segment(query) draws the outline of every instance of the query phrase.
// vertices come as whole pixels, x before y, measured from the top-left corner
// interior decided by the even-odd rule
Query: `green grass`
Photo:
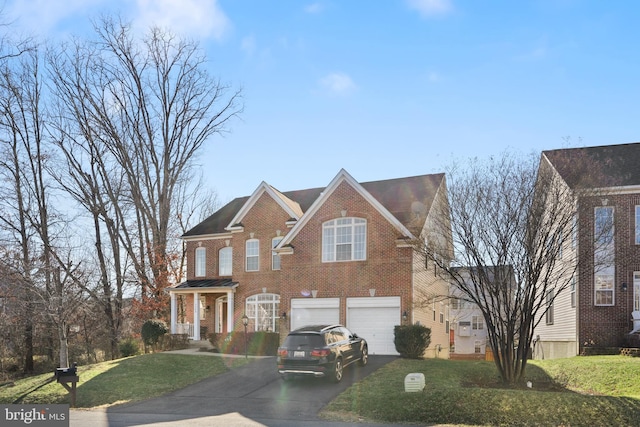
[[[505,426],[640,426],[640,358],[616,356],[591,356],[557,360],[531,361],[528,366],[526,379],[533,383],[531,390],[524,386],[508,388],[501,387],[493,362],[459,361],[437,359],[421,360],[398,359],[346,390],[320,413],[323,418],[337,420],[427,424],[439,423],[443,424]],[[244,358],[229,359],[218,357],[158,353],[116,360],[79,368],[80,381],[78,385],[77,407],[87,408],[141,400],[165,394],[247,362]],[[69,403],[68,392],[53,380],[51,373],[16,381],[14,386],[0,386],[0,403]],[[404,393],[404,379],[408,373],[425,373],[426,385],[424,392]]]
[[[157,353],[115,360],[77,368],[80,380],[77,386],[77,394],[76,407],[85,408],[110,405],[140,400],[157,396],[179,389],[205,378],[225,372],[231,367],[247,363],[244,358],[229,359],[220,357],[167,354]],[[16,381],[13,386],[6,385],[0,388],[0,403],[69,403],[68,392],[59,384],[52,380],[53,374],[48,373]]]
[[[430,424],[434,423],[467,425],[516,426],[640,426],[640,359],[618,356],[593,356],[557,360],[533,361],[528,365],[526,380],[533,382],[531,390],[525,386],[506,388],[502,387],[493,362],[457,361],[437,359],[413,360],[400,359],[387,365],[343,393],[322,411],[321,416],[326,419],[355,421],[360,419],[381,422]],[[424,392],[404,392],[404,379],[408,373],[424,373],[426,385]]]

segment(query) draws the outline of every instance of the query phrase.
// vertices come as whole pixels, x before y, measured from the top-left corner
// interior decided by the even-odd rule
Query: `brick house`
[[[171,289],[171,333],[188,333],[193,340],[201,339],[205,333],[242,330],[241,316],[249,316],[248,331],[279,331],[282,339],[289,330],[308,324],[321,323],[341,323],[368,340],[370,354],[395,354],[393,328],[404,322],[417,322],[431,328],[431,344],[425,355],[433,357],[448,357],[448,307],[429,306],[418,300],[423,295],[448,295],[448,286],[414,251],[411,240],[421,236],[432,219],[434,203],[448,203],[444,173],[363,183],[359,183],[342,169],[326,187],[286,192],[280,192],[263,181],[250,196],[235,199],[183,235],[187,252],[187,280]]]
[[[535,340],[533,352],[534,358],[549,358],[568,357],[583,353],[586,347],[621,347],[637,342],[637,335],[630,333],[640,327],[640,166],[640,143],[543,151],[541,158],[541,165],[551,166],[569,189],[574,190],[576,207],[575,234],[565,251],[576,251],[580,267],[572,279],[570,288],[558,294],[534,333]],[[592,181],[590,188],[598,191],[580,194],[577,190],[578,181],[587,168]],[[598,233],[599,224],[611,224],[605,233]],[[595,250],[596,244],[603,242],[603,250]],[[581,159],[575,163],[570,159]]]

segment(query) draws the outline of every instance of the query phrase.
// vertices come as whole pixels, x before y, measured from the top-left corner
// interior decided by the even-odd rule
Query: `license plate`
[[[294,355],[292,356],[297,357],[305,357],[305,351],[294,351]]]

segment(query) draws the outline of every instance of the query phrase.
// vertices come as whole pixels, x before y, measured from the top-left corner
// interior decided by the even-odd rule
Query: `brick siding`
[[[640,205],[640,195],[616,195],[608,194],[598,197],[584,198],[580,200],[579,222],[579,238],[580,258],[585,257],[587,261],[579,273],[578,286],[578,329],[579,353],[585,346],[606,347],[627,346],[628,334],[632,330],[631,314],[633,307],[633,271],[640,271],[640,246],[635,245],[635,205]],[[596,306],[594,302],[594,264],[593,259],[594,241],[594,208],[605,204],[614,208],[615,246],[615,285],[613,306]],[[627,291],[622,291],[622,283],[627,283]]]

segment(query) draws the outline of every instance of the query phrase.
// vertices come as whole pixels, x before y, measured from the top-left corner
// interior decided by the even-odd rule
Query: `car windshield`
[[[324,346],[324,341],[321,335],[315,334],[290,334],[285,340],[283,346],[289,348],[293,348],[306,347],[311,348],[320,347]]]

